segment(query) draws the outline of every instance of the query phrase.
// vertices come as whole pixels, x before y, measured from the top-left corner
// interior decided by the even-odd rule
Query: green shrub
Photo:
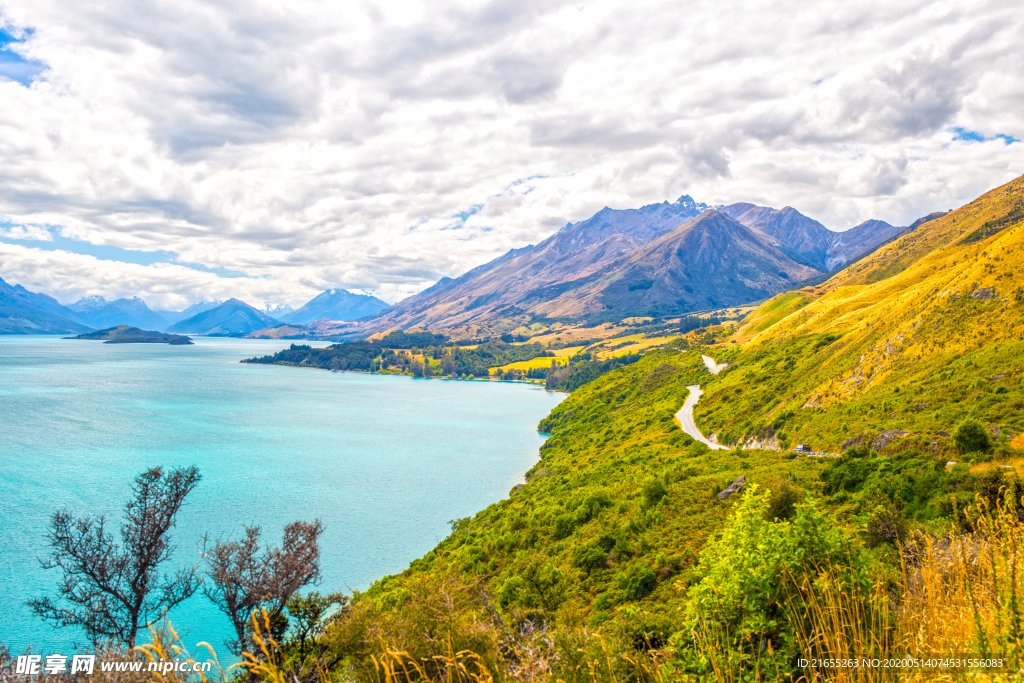
[[[657,587],[657,576],[654,570],[647,565],[642,563],[634,565],[625,575],[620,576],[619,584],[620,588],[624,590],[628,600],[639,600],[651,593]]]
[[[907,519],[899,510],[892,506],[886,506],[878,505],[871,514],[866,525],[865,536],[865,542],[868,548],[873,548],[883,545],[897,546],[907,537],[908,531]]]
[[[726,650],[721,653],[721,661],[730,661],[744,669],[757,665],[763,671],[772,669],[782,677],[795,653],[792,619],[800,618],[800,612],[786,608],[786,601],[813,586],[816,578],[826,573],[849,586],[850,590],[870,591],[871,583],[866,559],[836,521],[820,512],[812,499],[798,504],[793,519],[787,522],[766,521],[768,500],[765,496],[749,495],[743,497],[720,538],[702,551],[699,569],[704,576],[690,592],[687,616],[690,627],[677,634],[677,644],[686,650],[688,636],[707,643],[713,641]],[[697,647],[692,640],[688,647]]]
[[[574,564],[589,573],[593,571],[604,567],[609,554],[616,543],[615,539],[609,535],[605,535],[578,549],[574,558]]]
[[[564,538],[572,534],[575,529],[576,521],[573,515],[566,513],[558,515],[555,519],[554,530],[554,538],[559,539]]]
[[[963,454],[972,453],[985,453],[991,448],[991,440],[989,434],[980,422],[972,418],[968,418],[959,423],[955,429],[952,436],[957,449]]]
[[[766,514],[767,521],[788,521],[795,515],[797,503],[801,500],[802,496],[797,489],[787,484],[784,484],[775,490],[770,492]]]
[[[668,495],[668,491],[663,480],[659,478],[653,477],[646,481],[642,489],[642,498],[643,502],[646,507],[651,507],[655,505]]]

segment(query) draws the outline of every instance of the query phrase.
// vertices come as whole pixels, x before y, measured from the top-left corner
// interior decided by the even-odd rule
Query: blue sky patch
[[[51,235],[51,240],[17,239],[0,234],[0,243],[18,245],[48,251],[59,251],[92,256],[100,260],[111,261],[147,266],[159,263],[170,263],[199,271],[212,273],[225,278],[233,278],[248,277],[245,273],[221,267],[208,267],[203,265],[178,261],[176,253],[164,250],[151,251],[135,250],[105,245],[97,245],[84,241],[71,239],[60,235],[58,230],[52,226],[32,226],[45,228]],[[0,230],[8,229],[16,225],[0,219]]]
[[[998,134],[994,136],[985,138],[984,134],[961,127],[953,128],[954,135],[952,139],[969,142],[984,142],[999,139],[1008,145],[1020,141],[1020,140],[1011,136],[1003,134]]]
[[[22,37],[17,37],[9,31],[0,28],[0,79],[12,80],[26,86],[30,85],[46,67],[42,64],[32,60],[27,60],[11,49],[11,46],[24,41],[25,38],[31,35],[31,31],[24,31]]]
[[[483,204],[472,205],[469,209],[457,213],[452,216],[453,218],[460,219],[464,223],[469,217],[474,215],[480,211],[484,206]]]

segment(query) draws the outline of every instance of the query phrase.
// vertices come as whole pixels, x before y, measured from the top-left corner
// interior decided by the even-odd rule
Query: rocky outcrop
[[[998,296],[995,288],[990,287],[988,288],[980,288],[976,289],[969,295],[971,299],[986,301],[995,297]]]
[[[903,430],[884,430],[870,442],[870,448],[880,451],[894,441],[907,436],[911,433]]]
[[[841,452],[850,448],[866,444],[871,442],[873,437],[872,433],[866,432],[862,432],[862,433],[843,442],[840,448]]]
[[[746,481],[745,476],[740,476],[725,489],[717,494],[717,498],[721,500],[727,500],[733,495],[738,493],[745,487]]]
[[[777,436],[773,436],[762,438],[752,437],[743,443],[741,444],[743,449],[753,449],[772,450],[777,451],[781,449]]]

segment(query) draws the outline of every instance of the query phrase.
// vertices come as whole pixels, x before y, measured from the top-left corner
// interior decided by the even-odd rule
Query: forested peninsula
[[[106,343],[118,344],[129,343],[163,343],[171,345],[192,345],[193,343],[190,337],[181,335],[155,331],[149,331],[126,325],[117,326],[79,335],[67,339],[84,340],[102,340]]]

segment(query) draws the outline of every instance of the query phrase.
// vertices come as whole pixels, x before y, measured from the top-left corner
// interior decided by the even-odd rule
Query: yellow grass
[[[1008,458],[1004,460],[977,464],[970,467],[969,470],[972,474],[980,474],[992,470],[1000,469],[1013,471],[1019,477],[1024,477],[1024,458],[1019,457],[1015,458]]]
[[[922,534],[906,549],[897,593],[880,580],[873,596],[857,597],[830,576],[817,581],[818,590],[802,590],[807,599],[797,595],[788,607],[809,616],[809,623],[796,634],[802,652],[814,652],[823,658],[886,657],[930,660],[953,656],[983,659],[998,658],[1006,664],[1001,673],[974,668],[970,680],[1021,680],[1021,648],[1024,636],[1020,601],[1024,587],[1024,573],[1020,564],[1024,529],[1010,506],[991,510],[982,501],[975,512],[974,533],[942,538]],[[968,671],[921,666],[894,671],[877,668],[808,670],[808,680],[852,681],[941,681],[964,680]]]
[[[953,356],[975,349],[979,338],[967,333],[974,329],[991,345],[1022,334],[1019,318],[1003,314],[1013,303],[1024,263],[1024,225],[1011,226],[982,241],[966,244],[960,240],[990,219],[1006,215],[1024,194],[1024,176],[939,219],[926,224],[890,244],[821,285],[777,296],[746,318],[732,338],[739,342],[774,342],[782,338],[811,333],[843,333],[846,353],[824,361],[813,379],[819,384],[807,388],[819,405],[826,406],[889,381],[898,359],[928,358],[938,354]],[[928,320],[958,298],[967,298],[976,290],[991,288],[1003,305],[987,307],[978,317],[963,323],[963,333],[954,338],[929,334]]]
[[[553,362],[555,365],[562,366],[568,364],[568,357],[539,357],[526,361],[520,361],[489,369],[491,374],[493,374],[500,370],[504,371],[513,370],[524,372],[533,369],[550,368]]]
[[[609,322],[595,327],[590,328],[578,327],[563,327],[553,326],[552,331],[533,337],[530,341],[544,344],[557,343],[571,343],[575,341],[609,337],[621,331],[621,327],[617,327]]]
[[[598,344],[592,345],[589,349],[596,352],[600,359],[608,359],[632,353],[637,353],[655,347],[665,345],[677,337],[667,336],[647,338],[640,334],[612,339]]]

